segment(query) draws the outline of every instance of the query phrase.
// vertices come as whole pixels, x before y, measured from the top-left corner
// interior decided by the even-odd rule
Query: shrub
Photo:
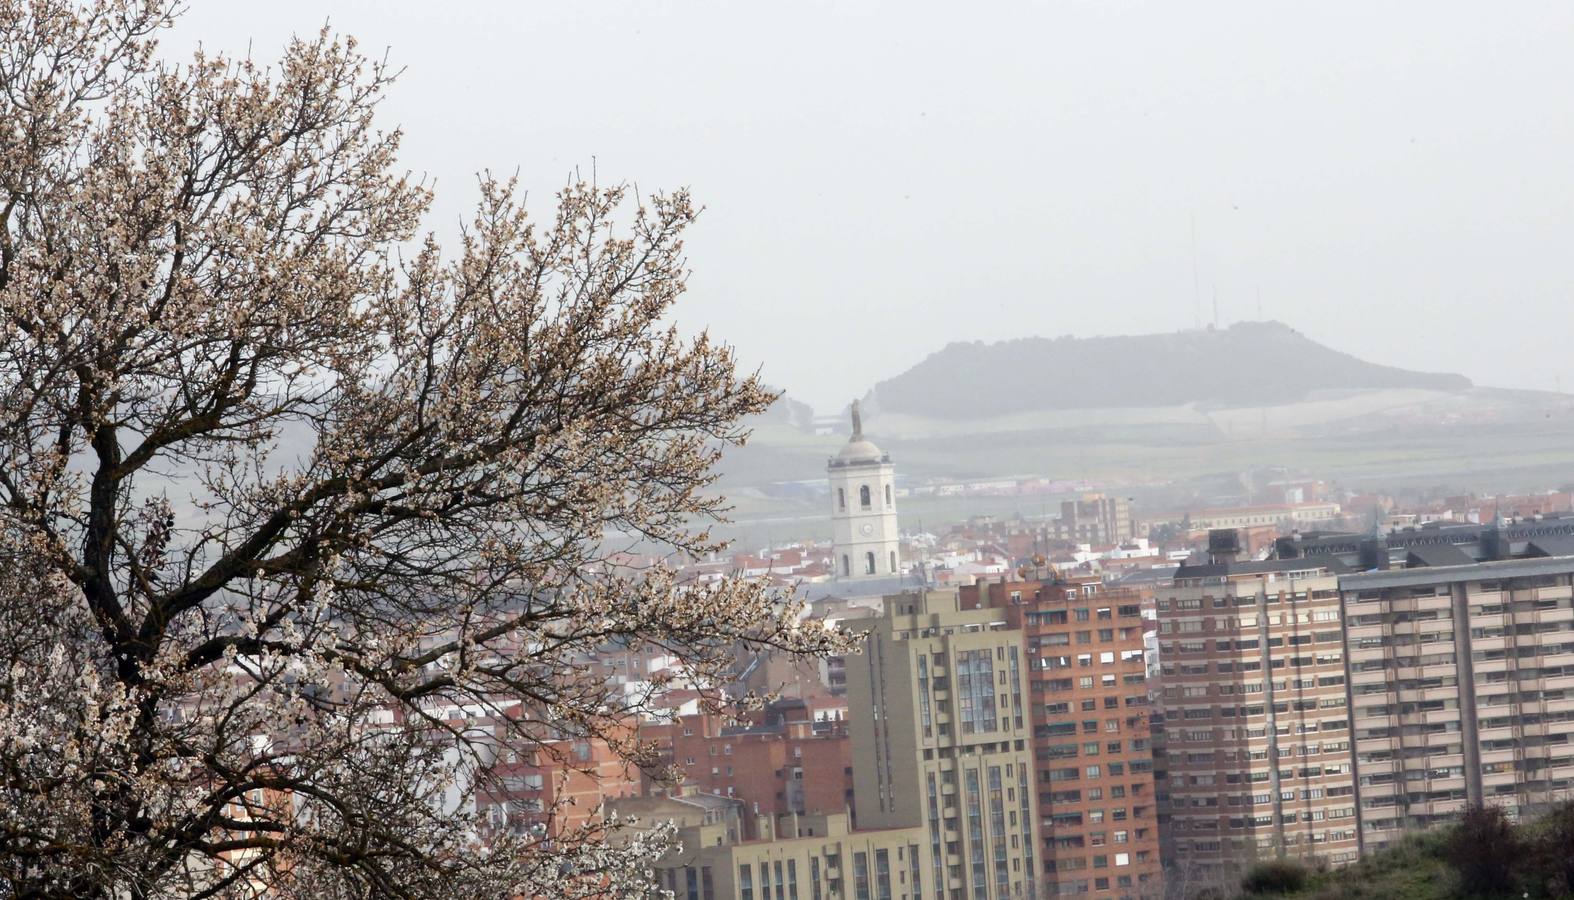
[[[1242,881],[1242,889],[1251,894],[1280,894],[1301,890],[1306,884],[1310,873],[1305,865],[1298,861],[1289,859],[1277,859],[1257,863],[1248,870]]]
[[[1506,893],[1512,888],[1513,868],[1516,862],[1522,863],[1521,855],[1524,848],[1511,823],[1500,807],[1476,805],[1466,810],[1448,842],[1447,861],[1457,874],[1461,893],[1467,896],[1491,897]]]
[[[1536,835],[1535,855],[1552,894],[1574,895],[1574,802],[1564,802],[1553,808],[1542,821]]]

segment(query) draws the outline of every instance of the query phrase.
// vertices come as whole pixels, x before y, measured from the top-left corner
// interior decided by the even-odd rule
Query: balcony
[[[1500,763],[1513,762],[1517,752],[1514,748],[1505,748],[1501,749],[1488,751],[1482,751],[1480,755],[1480,760],[1482,764]]]
[[[1490,728],[1484,728],[1479,731],[1478,736],[1479,740],[1483,741],[1498,740],[1513,740],[1517,737],[1512,727],[1507,725]]]
[[[1483,789],[1506,785],[1514,785],[1518,783],[1520,773],[1514,770],[1510,770],[1502,772],[1484,774],[1482,778]]]
[[[1363,799],[1372,799],[1393,796],[1399,793],[1396,782],[1390,781],[1385,783],[1377,784],[1362,785],[1360,789]]]
[[[1499,659],[1495,660],[1485,660],[1474,662],[1474,671],[1478,678],[1486,674],[1503,673],[1507,671],[1508,667],[1506,659]]]

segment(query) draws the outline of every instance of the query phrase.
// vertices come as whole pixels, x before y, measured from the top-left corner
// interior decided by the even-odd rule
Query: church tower
[[[859,403],[852,403],[852,434],[850,440],[828,464],[833,520],[833,565],[839,581],[873,578],[888,578],[900,574],[899,537],[894,492],[894,468],[889,457],[863,436]]]

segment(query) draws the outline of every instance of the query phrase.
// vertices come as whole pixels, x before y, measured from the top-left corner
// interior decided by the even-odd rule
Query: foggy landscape
[[[682,900],[1007,900],[1069,896],[1186,900],[1574,897],[1574,393],[1574,166],[1574,8],[1566,4],[1336,4],[531,2],[0,0],[0,898],[678,898]]]

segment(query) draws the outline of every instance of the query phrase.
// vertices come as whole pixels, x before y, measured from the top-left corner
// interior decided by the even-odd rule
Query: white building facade
[[[847,445],[829,461],[827,468],[832,507],[834,559],[836,578],[843,581],[867,578],[888,578],[900,574],[900,546],[895,500],[894,468],[889,457],[863,435],[858,404],[855,400],[852,410],[853,433]]]

